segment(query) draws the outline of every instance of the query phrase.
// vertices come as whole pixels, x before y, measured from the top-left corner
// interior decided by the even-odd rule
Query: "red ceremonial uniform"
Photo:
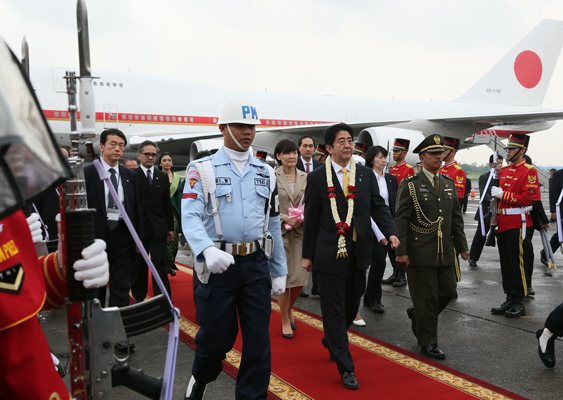
[[[530,165],[524,159],[516,164],[503,167],[500,171],[499,185],[503,191],[503,195],[499,202],[499,218],[498,231],[501,232],[510,229],[518,229],[522,228],[522,221],[521,214],[504,215],[501,210],[510,208],[531,206],[535,200],[541,200],[538,177],[536,169]],[[532,222],[529,214],[526,214],[527,227],[531,226]]]
[[[63,277],[57,263],[56,252],[38,259],[25,216],[21,211],[17,211],[6,218],[0,221],[0,346],[2,347],[0,365],[0,399],[35,399],[42,400],[69,399],[70,396],[52,361],[48,345],[36,315],[39,311],[64,306],[63,287]]]
[[[455,184],[458,197],[458,201],[462,201],[465,196],[466,179],[466,175],[462,168],[458,164],[457,166],[457,161],[452,161],[442,167],[439,171],[439,173],[448,176],[453,180]]]
[[[406,161],[402,161],[401,163],[396,164],[391,168],[390,173],[396,177],[399,185],[401,182],[401,180],[407,177],[415,174],[414,167],[406,163]]]

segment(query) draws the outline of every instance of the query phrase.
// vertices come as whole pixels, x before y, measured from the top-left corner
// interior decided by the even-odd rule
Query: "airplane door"
[[[113,128],[117,128],[118,126],[118,110],[117,105],[111,104],[104,104],[104,129]]]

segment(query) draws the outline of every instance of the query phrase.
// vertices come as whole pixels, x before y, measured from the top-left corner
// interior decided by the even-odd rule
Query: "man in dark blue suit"
[[[123,307],[129,305],[130,274],[132,262],[136,253],[136,246],[126,226],[113,198],[93,165],[88,165],[84,170],[88,204],[89,208],[95,208],[94,223],[95,237],[106,241],[110,275],[109,280],[109,306]],[[110,177],[110,181],[115,187],[119,197],[118,201],[122,203],[139,236],[143,237],[140,206],[137,190],[137,177],[134,172],[118,164],[127,142],[124,134],[119,129],[107,129],[100,135],[101,164]],[[101,303],[105,306],[106,292],[106,287],[100,289],[99,296]]]
[[[326,168],[319,168],[308,175],[305,196],[305,206],[303,240],[303,267],[309,271],[317,269],[321,294],[321,306],[325,336],[322,341],[323,346],[327,348],[331,357],[336,362],[344,388],[355,389],[359,386],[354,372],[355,368],[349,349],[347,330],[355,319],[365,287],[366,279],[366,270],[371,262],[371,257],[373,237],[370,216],[376,222],[382,232],[395,249],[399,244],[398,235],[394,222],[384,201],[380,196],[375,177],[372,170],[354,163],[352,156],[353,148],[353,129],[345,123],[339,123],[328,128],[324,135],[327,149],[331,155],[327,160]]]
[[[381,284],[386,266],[386,259],[388,255],[394,270],[397,268],[395,261],[395,252],[385,238],[381,243],[375,238],[372,253],[372,262],[368,278],[367,287],[364,296],[364,306],[368,306],[376,313],[385,313],[384,307],[381,301],[382,297],[382,293]],[[391,215],[394,220],[395,214],[395,208],[398,185],[397,179],[394,175],[384,172],[388,153],[386,149],[381,146],[374,146],[368,149],[366,157],[366,167],[373,170],[378,186],[380,195],[384,200],[389,209]],[[394,283],[405,281],[405,273],[404,268],[398,272],[398,276]]]

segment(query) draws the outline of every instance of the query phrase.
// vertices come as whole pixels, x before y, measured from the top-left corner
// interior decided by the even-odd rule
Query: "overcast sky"
[[[109,0],[89,0],[88,4],[92,67],[154,75],[235,89],[306,94],[322,94],[389,99],[448,101],[460,96],[487,71],[514,45],[544,18],[563,19],[563,0],[454,1],[450,0],[374,1],[297,0],[273,1]],[[78,65],[76,30],[76,0],[0,0],[0,35],[19,56],[22,37],[26,35],[30,48],[30,63],[65,67]],[[563,120],[549,130],[533,134],[528,154],[541,166],[563,166]],[[544,102],[550,108],[563,110],[563,62],[560,57]],[[488,157],[488,148],[460,151],[457,159],[462,162],[483,164]]]

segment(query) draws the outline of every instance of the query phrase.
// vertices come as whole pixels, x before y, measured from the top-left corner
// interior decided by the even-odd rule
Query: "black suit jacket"
[[[338,274],[345,271],[349,262],[349,257],[336,259],[338,237],[327,191],[326,171],[324,168],[319,168],[308,174],[304,202],[305,206],[303,242],[303,258],[313,259],[313,268],[322,272]],[[374,219],[382,233],[388,238],[393,235],[398,237],[398,233],[388,208],[380,195],[376,179],[372,170],[357,164],[355,185],[357,189],[352,224],[346,236],[348,249],[352,240],[354,227],[357,233],[357,240],[355,244],[355,255],[356,263],[361,270],[366,270],[371,263],[373,235],[371,227],[370,216]],[[341,221],[345,220],[348,208],[344,193],[336,177],[336,173],[333,168],[333,181],[337,198],[337,208]]]
[[[325,166],[325,163],[319,161],[313,158],[312,159],[312,164],[313,170]],[[304,164],[303,163],[300,156],[299,157],[296,166],[296,168],[304,172],[305,172]]]
[[[151,186],[149,187],[148,180],[142,168],[138,167],[135,171],[138,179],[138,190],[141,208],[141,213],[145,237],[165,238],[170,231],[174,231],[174,224],[172,206],[170,195],[169,175],[155,167]]]
[[[84,173],[87,193],[88,207],[97,209],[94,218],[95,238],[106,239],[107,215],[104,182],[100,178],[98,173],[94,165],[89,165],[84,168]],[[137,175],[132,171],[120,165],[119,170],[121,184],[124,192],[124,206],[127,214],[132,222],[137,233],[142,240],[143,237],[143,230],[141,218],[141,211],[139,199],[137,191]],[[131,244],[135,244],[131,235]]]
[[[555,214],[556,210],[556,204],[562,189],[563,189],[563,169],[554,172],[554,173],[550,181],[549,193],[550,207],[550,212]]]

